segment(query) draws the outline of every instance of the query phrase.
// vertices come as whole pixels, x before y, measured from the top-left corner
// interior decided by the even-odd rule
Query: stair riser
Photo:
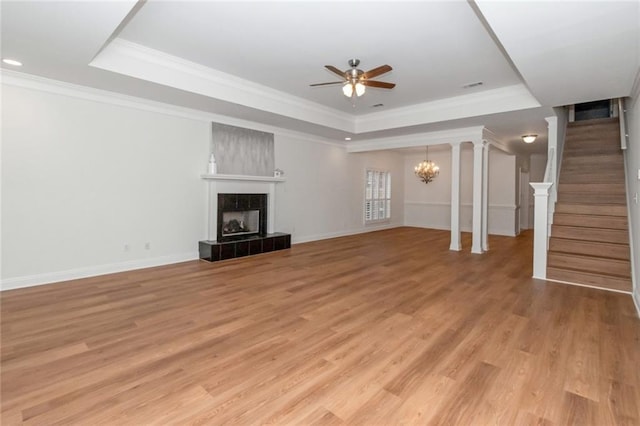
[[[615,124],[617,125],[600,127],[599,126],[593,127],[575,128],[569,127],[567,134],[565,139],[568,140],[578,138],[584,138],[591,139],[595,137],[604,137],[608,136],[610,137],[619,136],[620,132],[619,124]]]
[[[607,173],[620,170],[624,171],[624,167],[623,158],[621,157],[617,159],[608,159],[604,161],[600,161],[596,160],[601,156],[588,155],[583,157],[571,157],[562,161],[561,170],[581,171],[587,173],[597,174],[602,173]]]
[[[613,145],[611,146],[565,146],[563,157],[565,155],[572,156],[583,156],[606,155],[615,155],[620,154],[621,150],[619,145]]]
[[[565,148],[569,145],[586,143],[590,144],[605,145],[616,145],[620,147],[619,131],[614,131],[608,130],[606,131],[600,131],[582,132],[579,134],[570,134],[565,139]]]
[[[609,206],[605,205],[590,205],[577,203],[573,204],[559,203],[556,204],[555,211],[557,213],[582,214],[590,214],[610,216],[624,216],[626,219],[627,211],[626,206],[618,205],[613,205]]]
[[[626,196],[623,194],[609,194],[603,193],[597,194],[572,192],[574,193],[558,193],[558,201],[562,202],[571,203],[596,204],[611,204],[626,205]]]
[[[598,128],[604,128],[610,126],[619,126],[619,122],[617,117],[607,117],[605,118],[601,118],[588,120],[572,121],[567,124],[568,128],[574,129],[589,128],[593,127]]]
[[[590,133],[590,134],[578,136],[573,135],[566,138],[564,148],[573,148],[583,146],[608,146],[620,148],[621,150],[619,134],[605,133]]]
[[[556,213],[554,217],[554,224],[559,225],[580,227],[614,229],[623,230],[627,230],[627,220],[626,216],[615,217],[607,216],[585,215],[580,215]]]
[[[567,175],[563,176],[560,176],[560,186],[564,183],[583,183],[581,184],[590,183],[610,183],[623,186],[624,184],[624,178],[615,176],[604,176],[582,175]]]
[[[561,182],[558,188],[559,192],[563,193],[568,192],[591,193],[598,193],[619,194],[623,195],[627,192],[624,183],[567,183]]]
[[[552,279],[586,285],[588,285],[623,291],[631,291],[632,285],[630,279],[621,279],[585,274],[573,271],[558,269],[551,267],[547,269],[547,278]]]
[[[576,170],[588,168],[589,172],[597,174],[601,171],[605,172],[609,169],[620,169],[624,170],[624,161],[622,156],[612,155],[600,155],[596,156],[592,155],[587,155],[585,156],[565,157],[562,162],[561,170]]]
[[[614,230],[594,228],[587,231],[583,228],[575,227],[559,226],[554,224],[552,227],[552,237],[573,239],[583,241],[587,241],[604,242],[620,244],[628,244],[628,232],[621,230]]]
[[[569,183],[581,183],[585,184],[594,183],[615,183],[617,184],[624,180],[624,173],[608,174],[598,174],[596,175],[588,173],[582,172],[573,172],[562,170],[560,178],[560,184]]]
[[[614,275],[618,277],[630,278],[630,265],[628,261],[624,261],[598,258],[590,258],[588,259],[550,252],[548,256],[548,266],[561,269],[567,268],[577,270],[605,275]]]
[[[630,252],[628,246],[620,244],[597,243],[589,241],[580,241],[551,237],[549,244],[549,251],[579,254],[593,256],[607,256],[605,257],[621,260],[630,260]]]

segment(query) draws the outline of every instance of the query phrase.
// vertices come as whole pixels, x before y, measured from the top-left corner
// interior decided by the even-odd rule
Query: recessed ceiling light
[[[3,59],[2,61],[5,63],[9,65],[16,66],[22,66],[23,64],[19,61],[13,59],[7,58]]]
[[[351,141],[351,137],[345,137],[344,140],[347,141]]]
[[[481,82],[476,82],[463,85],[462,87],[466,89],[466,88],[470,88],[477,87],[483,85],[483,82],[479,81]]]

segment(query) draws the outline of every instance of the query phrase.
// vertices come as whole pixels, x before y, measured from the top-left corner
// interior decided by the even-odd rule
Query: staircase
[[[632,288],[623,154],[620,145],[620,134],[618,117],[574,122],[568,124],[558,187],[558,194],[548,251],[547,278],[562,281],[630,292]]]

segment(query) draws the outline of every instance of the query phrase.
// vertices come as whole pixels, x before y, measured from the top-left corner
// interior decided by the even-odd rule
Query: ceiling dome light
[[[528,134],[530,135],[526,135],[522,136],[522,140],[526,143],[528,144],[532,143],[536,140],[537,136],[536,134]]]
[[[6,58],[1,61],[4,62],[6,64],[14,66],[22,66],[23,64],[19,61],[13,59],[7,58]]]

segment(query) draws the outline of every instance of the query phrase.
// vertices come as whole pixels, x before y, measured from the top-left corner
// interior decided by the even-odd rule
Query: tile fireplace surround
[[[287,234],[274,232],[275,216],[275,185],[286,180],[280,177],[232,175],[215,175],[205,174],[200,177],[208,182],[209,189],[208,194],[209,199],[208,206],[208,239],[199,242],[200,259],[211,261],[218,261],[290,248],[291,244],[291,235]],[[245,238],[236,237],[228,241],[218,241],[218,194],[237,194],[243,199],[242,194],[266,194],[267,198],[266,207],[266,231],[259,235],[252,235]]]

